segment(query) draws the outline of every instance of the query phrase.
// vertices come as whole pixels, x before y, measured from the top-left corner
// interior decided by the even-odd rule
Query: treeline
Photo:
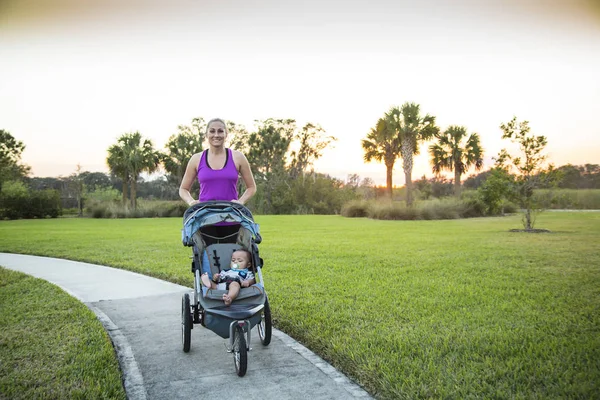
[[[206,127],[203,118],[194,118],[190,126],[179,125],[177,133],[170,137],[163,151],[156,150],[152,143],[137,132],[124,134],[106,151],[111,173],[83,171],[79,167],[68,177],[29,177],[30,168],[19,161],[25,145],[4,130],[0,130],[0,218],[56,217],[64,212],[82,215],[123,217],[132,216],[174,216],[180,214],[178,190],[187,162],[194,153],[201,151]],[[310,123],[298,128],[294,120],[268,119],[256,122],[255,129],[251,132],[232,122],[228,122],[230,147],[238,149],[247,155],[259,190],[248,206],[255,212],[261,214],[339,214],[346,203],[356,200],[371,200],[392,195],[395,200],[407,199],[409,188],[377,187],[371,179],[353,174],[342,180],[314,171],[313,164],[336,139],[326,135],[322,127]],[[567,189],[600,189],[600,166],[596,164],[574,165],[569,164],[553,169],[553,181],[543,180],[546,169],[529,177],[536,182],[536,190],[555,187]],[[506,204],[506,181],[502,184],[497,167],[469,177],[464,181],[461,188],[479,192],[486,207],[497,212],[500,204]],[[411,200],[422,201],[450,197],[457,194],[456,173],[454,181],[438,175],[431,178],[424,177],[411,182]],[[576,207],[580,204],[596,203],[594,199],[585,203],[565,194],[559,199],[545,192],[544,207]],[[372,139],[389,138],[395,145],[397,136],[389,135],[407,127],[399,123],[397,130],[386,128],[380,120]],[[137,211],[137,198],[147,201],[163,200],[161,209],[147,206],[141,211]],[[143,179],[141,172],[164,171],[153,180]],[[385,158],[385,154],[374,153],[374,159]],[[452,129],[457,132],[463,137],[464,129]],[[127,158],[134,158],[138,164],[131,166],[133,162]],[[363,142],[366,152],[370,147]],[[411,109],[401,109],[407,114]],[[442,151],[432,152],[440,156]],[[150,155],[145,161],[143,154]]]

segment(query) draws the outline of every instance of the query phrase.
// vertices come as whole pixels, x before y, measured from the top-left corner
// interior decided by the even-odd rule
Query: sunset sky
[[[34,176],[65,176],[74,172],[78,162],[84,170],[106,172],[106,150],[124,132],[139,131],[161,149],[179,124],[189,124],[194,116],[227,118],[252,130],[254,119],[287,118],[317,123],[338,140],[316,165],[317,170],[343,179],[352,172],[385,183],[385,168],[381,163],[364,164],[361,141],[389,107],[409,101],[420,103],[422,111],[436,116],[438,126],[465,125],[469,132],[479,132],[486,152],[485,169],[503,146],[499,125],[515,116],[529,121],[533,133],[548,136],[547,154],[556,165],[600,163],[600,4],[597,0],[381,1],[285,1],[267,0],[184,1],[2,0],[0,4],[0,126],[27,145],[22,162],[32,166]],[[415,164],[413,180],[424,174],[432,176],[425,145]],[[394,185],[405,183],[400,160],[394,170]]]

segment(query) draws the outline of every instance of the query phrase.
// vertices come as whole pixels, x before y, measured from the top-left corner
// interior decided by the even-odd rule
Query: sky
[[[220,117],[253,129],[255,120],[270,118],[293,118],[301,125],[313,121],[339,140],[315,164],[316,170],[343,179],[350,173],[385,184],[385,167],[379,163],[364,163],[361,141],[389,108],[408,101],[420,104],[422,112],[434,115],[440,129],[459,124],[480,135],[485,152],[485,170],[493,164],[492,158],[507,144],[501,138],[500,124],[514,117],[529,121],[533,133],[548,137],[547,155],[554,165],[600,163],[600,57],[600,0],[487,0],[358,1],[308,0],[290,2],[275,0],[174,0],[169,2],[153,0],[0,0],[0,126],[27,145],[21,160],[32,167],[33,176],[69,176],[80,163],[82,170],[107,172],[106,151],[122,133],[138,131],[161,149],[180,124],[189,125],[194,117]],[[415,161],[413,179],[432,174],[425,143]],[[405,184],[400,159],[394,169],[394,185]]]

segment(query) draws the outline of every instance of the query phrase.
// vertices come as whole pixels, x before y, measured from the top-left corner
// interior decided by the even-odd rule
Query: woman
[[[209,148],[201,153],[194,154],[188,164],[179,189],[179,196],[190,206],[201,202],[218,200],[235,202],[244,205],[256,192],[256,185],[247,159],[241,152],[226,148],[225,143],[228,134],[225,122],[218,118],[208,121],[206,135],[208,139]],[[197,177],[200,187],[199,200],[195,200],[189,192],[193,182]],[[238,198],[237,185],[239,174],[247,187],[242,196]]]
[[[194,154],[189,161],[179,189],[179,196],[190,206],[201,202],[212,201],[229,201],[239,203],[243,205],[256,193],[256,185],[248,161],[242,153],[225,147],[225,142],[228,132],[224,121],[217,118],[208,121],[206,134],[209,144],[209,148],[201,153]],[[202,255],[201,267],[203,278],[209,276],[210,268],[207,252],[205,250]],[[195,200],[190,193],[192,183],[197,177],[200,187],[199,200]],[[237,187],[238,175],[242,176],[246,189],[242,196],[238,198]],[[203,288],[204,293],[207,288]]]

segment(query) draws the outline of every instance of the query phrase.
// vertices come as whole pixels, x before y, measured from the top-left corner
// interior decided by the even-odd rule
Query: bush
[[[353,200],[343,205],[341,211],[341,215],[349,218],[366,217],[368,216],[368,211],[369,203],[364,200]]]
[[[474,198],[464,201],[463,205],[463,209],[461,213],[462,218],[466,218],[481,217],[487,215],[486,211],[487,207],[485,203],[478,197],[474,197]]]
[[[376,219],[393,220],[412,220],[417,219],[418,211],[414,208],[406,207],[405,202],[378,201],[371,203],[368,209],[368,217]]]
[[[534,191],[533,199],[542,209],[600,209],[600,189],[540,189]]]
[[[50,189],[42,190],[30,190],[24,183],[16,181],[4,183],[0,192],[0,218],[6,219],[58,217],[62,212],[60,195],[58,191]]]
[[[167,217],[182,217],[188,205],[181,201],[153,201],[140,199],[138,202],[138,209],[134,210],[128,206],[123,206],[120,201],[100,202],[91,200],[85,210],[85,214],[93,218],[144,218]]]
[[[352,201],[345,204],[343,208],[342,215],[348,217],[359,217],[366,216],[373,219],[396,220],[427,220],[450,219],[480,217],[485,215],[485,205],[481,202],[477,196],[470,196],[468,199],[460,200],[454,198],[436,199],[417,202],[414,207],[406,207],[405,202],[377,201]]]

